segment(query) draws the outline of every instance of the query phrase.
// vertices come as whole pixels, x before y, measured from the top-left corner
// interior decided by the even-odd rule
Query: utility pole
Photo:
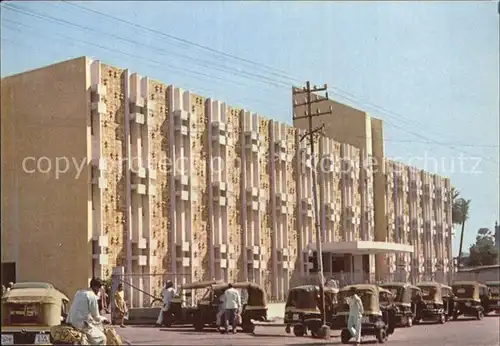
[[[315,114],[312,113],[312,104],[328,100],[328,95],[327,91],[324,99],[318,97],[315,101],[311,99],[312,93],[319,92],[328,90],[326,84],[321,88],[314,86],[311,90],[310,82],[306,81],[306,86],[298,90],[293,90],[293,95],[303,94],[307,95],[304,103],[299,104],[294,102],[294,109],[303,106],[307,106],[307,110],[304,115],[298,116],[294,116],[293,120],[304,119],[308,119],[308,132],[302,136],[301,141],[307,137],[309,139],[311,154],[312,180],[312,186],[314,209],[314,214],[316,239],[318,270],[318,275],[319,279],[322,316],[321,336],[327,338],[329,333],[329,328],[326,324],[326,317],[325,304],[323,267],[322,248],[322,236],[320,226],[317,191],[317,174],[314,145],[314,135],[317,133],[321,133],[324,128],[324,124],[318,127],[313,129],[313,116],[332,115],[332,110],[331,106],[328,112],[320,112],[318,108]]]

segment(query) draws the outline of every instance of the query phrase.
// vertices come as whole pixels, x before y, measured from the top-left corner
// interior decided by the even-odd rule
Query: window
[[[14,325],[22,325],[39,324],[39,317],[41,308],[39,304],[9,304],[7,308],[8,310],[8,319],[7,324]]]

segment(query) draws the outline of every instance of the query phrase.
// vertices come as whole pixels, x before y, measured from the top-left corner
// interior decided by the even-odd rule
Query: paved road
[[[158,345],[236,345],[240,346],[251,345],[306,345],[341,344],[338,331],[333,331],[333,336],[329,341],[315,339],[308,337],[300,337],[288,336],[284,331],[284,327],[269,326],[256,328],[256,335],[250,335],[241,333],[234,335],[222,335],[214,331],[195,332],[188,328],[164,329],[150,327],[131,326],[117,331],[131,344]],[[387,342],[391,345],[417,346],[495,346],[500,344],[499,332],[500,328],[500,316],[488,316],[481,321],[461,319],[457,321],[450,321],[444,325],[434,324],[427,324],[417,325],[410,328],[397,329]],[[375,338],[366,338],[362,344],[369,344],[376,343]]]

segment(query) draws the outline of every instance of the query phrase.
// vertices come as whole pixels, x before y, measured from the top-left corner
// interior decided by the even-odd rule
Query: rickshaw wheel
[[[242,329],[245,334],[246,333],[254,333],[255,329],[255,325],[252,323],[247,323],[242,326]]]
[[[343,329],[341,333],[341,340],[342,344],[348,344],[351,338],[351,334],[350,333],[347,329]]]
[[[408,318],[407,316],[407,320],[406,327],[412,327],[413,323],[413,319],[410,315]]]
[[[385,329],[381,328],[382,329],[379,329],[376,338],[377,336],[377,341],[380,343],[385,343],[387,340],[387,335]]]
[[[305,335],[305,328],[302,326],[296,325],[298,326],[294,326],[294,335],[298,337],[301,337]]]
[[[439,318],[439,322],[440,324],[444,324],[446,321],[445,315],[443,314],[441,314]]]
[[[195,331],[199,332],[203,331],[204,327],[204,324],[199,322],[195,322],[194,327]]]
[[[478,311],[477,314],[476,318],[478,319],[476,320],[482,320],[484,316],[482,311]]]

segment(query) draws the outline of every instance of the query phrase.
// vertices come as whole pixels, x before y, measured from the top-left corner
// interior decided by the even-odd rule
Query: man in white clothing
[[[349,312],[348,325],[348,329],[352,336],[355,337],[355,342],[359,345],[361,341],[361,334],[362,316],[364,312],[363,304],[361,299],[356,293],[355,287],[351,287],[350,291],[351,295],[349,299]]]
[[[104,331],[103,322],[107,321],[107,319],[100,315],[97,295],[102,286],[101,280],[93,278],[90,282],[90,289],[78,290],[75,295],[67,317],[67,323],[68,323],[85,334],[88,340],[91,345],[106,345],[106,338]]]
[[[163,325],[164,313],[168,311],[170,307],[172,299],[175,295],[175,290],[173,287],[173,282],[169,280],[169,281],[166,282],[165,287],[162,291],[163,305],[163,306],[160,311],[156,324],[160,326],[162,326]]]
[[[237,317],[242,306],[240,294],[237,290],[233,288],[232,284],[228,284],[228,289],[224,292],[222,300],[225,312],[225,318],[224,323],[225,331],[228,332],[228,319],[232,325],[232,333],[235,334],[238,323]]]

